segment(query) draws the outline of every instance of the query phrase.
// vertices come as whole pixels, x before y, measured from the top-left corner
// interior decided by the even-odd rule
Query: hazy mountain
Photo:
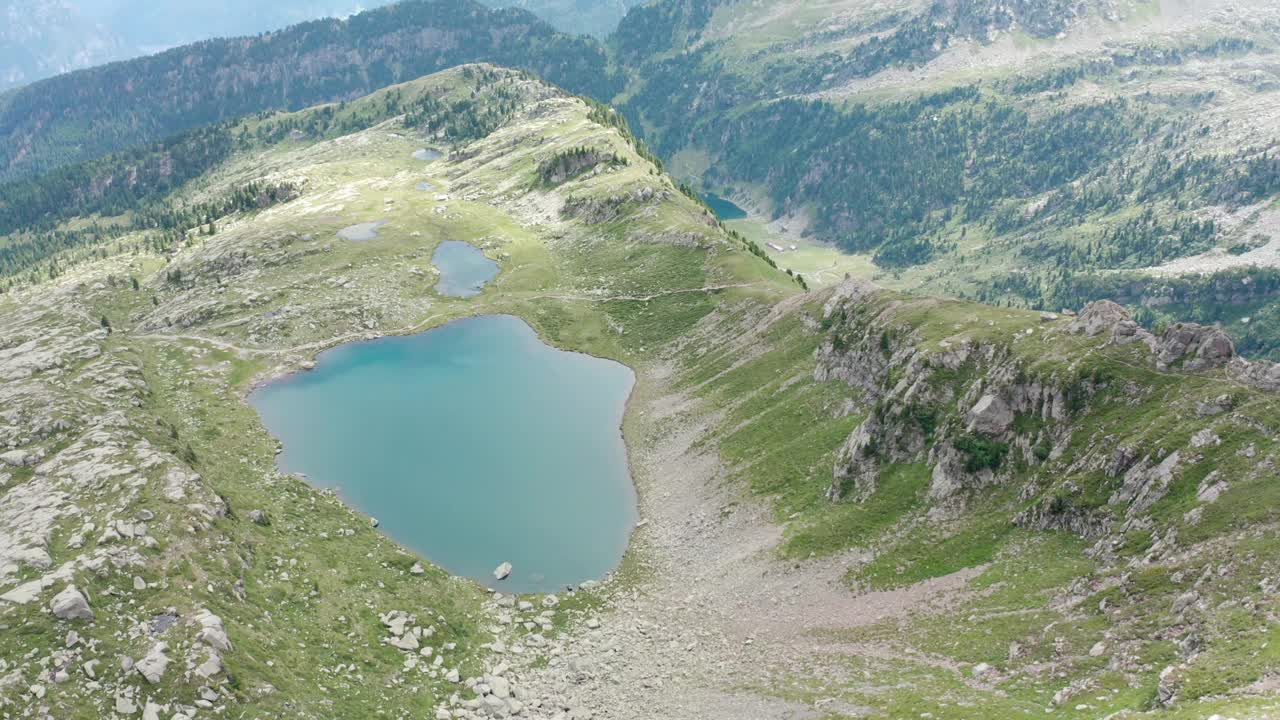
[[[280,0],[268,3],[245,0],[36,0],[0,0],[0,17],[5,21],[0,28],[0,91],[64,72],[148,54],[204,39],[256,34],[323,17],[344,17],[357,12],[390,4],[391,0]],[[628,8],[639,0],[484,0],[491,7],[518,7],[535,13],[564,32],[604,35],[616,27]]]
[[[0,179],[26,177],[122,148],[135,146],[208,124],[275,108],[296,109],[323,102],[351,99],[382,87],[467,62],[485,61],[527,69],[575,91],[608,98],[617,88],[607,72],[604,48],[593,39],[560,33],[528,12],[516,9],[493,10],[470,0],[413,0],[340,19],[317,20],[259,36],[205,41],[153,55],[50,78],[0,96]]]

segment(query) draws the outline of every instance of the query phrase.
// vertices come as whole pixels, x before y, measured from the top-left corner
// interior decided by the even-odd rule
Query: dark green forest
[[[143,145],[192,129],[272,109],[298,110],[325,102],[355,99],[381,88],[462,64],[481,61],[529,71],[573,91],[608,99],[619,87],[608,70],[604,47],[593,39],[560,34],[528,12],[516,9],[492,10],[470,0],[412,0],[341,19],[320,20],[247,39],[221,39],[202,42],[154,55],[51,78],[0,96],[0,181],[29,177],[121,149]]]

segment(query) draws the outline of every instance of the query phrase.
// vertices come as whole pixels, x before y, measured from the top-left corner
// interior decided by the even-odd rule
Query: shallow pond
[[[432,263],[440,272],[440,277],[434,288],[441,294],[456,297],[472,297],[479,294],[485,285],[498,274],[498,264],[484,255],[483,251],[468,243],[457,241],[443,241],[437,247],[432,258]]]
[[[378,237],[377,229],[386,224],[385,220],[362,223],[346,227],[338,231],[337,235],[341,238],[350,241],[355,241],[359,242],[372,240]]]
[[[436,150],[427,148],[423,148],[413,152],[412,156],[415,159],[429,162],[437,160],[443,157],[442,153]]]
[[[378,519],[383,532],[453,573],[513,592],[549,592],[604,576],[618,565],[637,519],[636,501],[619,426],[634,377],[623,364],[548,347],[522,320],[509,316],[481,316],[458,321],[420,334],[343,345],[321,354],[313,371],[296,374],[260,387],[249,398],[268,428],[284,445],[278,462],[284,471],[304,473],[314,485],[337,488],[347,502]],[[514,566],[509,579],[496,581],[492,571],[504,561]]]

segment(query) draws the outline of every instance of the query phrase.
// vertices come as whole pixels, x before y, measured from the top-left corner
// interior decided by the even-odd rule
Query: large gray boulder
[[[983,395],[970,410],[967,416],[968,429],[972,432],[976,432],[991,436],[1001,435],[1008,431],[1014,422],[1014,412],[1000,395],[987,393]]]
[[[51,602],[50,608],[55,617],[64,620],[82,619],[91,621],[95,616],[85,596],[73,585],[68,585],[65,589],[56,595]]]

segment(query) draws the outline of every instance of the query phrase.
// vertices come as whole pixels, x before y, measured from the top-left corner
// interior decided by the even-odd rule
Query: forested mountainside
[[[28,177],[123,148],[136,147],[195,128],[269,109],[297,109],[320,103],[355,98],[379,88],[459,64],[482,60],[528,69],[559,85],[599,97],[611,96],[616,87],[604,69],[605,51],[592,40],[560,34],[525,10],[491,10],[471,0],[414,0],[346,18],[315,21],[257,37],[211,40],[145,57],[51,78],[0,96],[0,182]]]
[[[0,3],[0,62],[0,91],[66,72],[159,52],[176,46],[217,37],[230,37],[277,31],[294,24],[326,17],[340,18],[388,4],[392,0],[323,0],[280,0],[268,3],[245,0],[158,2],[154,0],[9,0]],[[538,15],[560,31],[604,36],[614,30],[634,0],[484,0],[491,7],[519,7]]]
[[[1152,335],[1114,304],[1094,303],[1076,317],[909,296],[854,280],[809,293],[660,169],[617,112],[514,71],[483,65],[449,70],[339,105],[267,114],[219,126],[229,143],[184,175],[134,198],[80,197],[48,232],[99,231],[10,273],[0,301],[0,705],[15,718],[387,717],[678,720],[717,718],[943,718],[1106,717],[1264,720],[1280,711],[1273,684],[1280,669],[1277,461],[1280,367],[1237,357],[1230,339],[1214,327],[1182,323]],[[276,467],[277,446],[244,398],[257,381],[312,367],[320,350],[351,341],[420,332],[462,317],[501,313],[521,317],[549,344],[627,363],[637,374],[623,426],[643,516],[624,564],[608,582],[543,597],[488,593],[396,545],[336,496]],[[468,241],[499,267],[498,276],[471,299],[438,293],[432,252],[445,240]],[[94,161],[103,177],[121,178],[177,145]],[[356,223],[378,224],[375,237],[355,242],[339,232]],[[23,242],[29,231],[15,220],[0,248]]]
[[[483,0],[486,4],[496,7],[518,7],[534,13],[558,29],[565,32],[588,34],[603,38],[615,30],[629,8],[642,4],[646,0]]]
[[[8,0],[0,3],[0,14],[7,22],[0,30],[0,91],[62,73],[156,52],[176,46],[210,38],[253,34],[323,17],[341,17],[372,7],[388,4],[388,0],[359,3],[352,0],[285,0],[269,3],[241,0],[169,2],[150,2],[143,0]]]
[[[901,287],[1055,309],[1101,298],[1142,299],[1141,319],[1149,324],[1193,313],[1202,320],[1227,322],[1253,352],[1277,353],[1274,317],[1253,325],[1262,298],[1243,272],[1249,265],[1276,266],[1273,202],[1280,192],[1280,168],[1276,156],[1280,10],[1267,2],[900,2],[755,3],[708,0],[673,0],[632,11],[611,40],[614,53],[629,64],[624,110],[676,172],[756,209],[790,231],[837,245],[874,263],[874,276]],[[1240,302],[1223,306],[1169,276],[1231,270]]]
[[[874,3],[834,0],[821,3],[667,0],[634,7],[606,47],[593,39],[559,34],[518,10],[490,11],[466,0],[431,0],[362,13],[346,21],[323,21],[252,39],[210,42],[50,80],[0,97],[0,179],[15,182],[63,169],[37,184],[5,187],[6,198],[23,197],[20,222],[55,222],[42,210],[95,172],[79,163],[170,137],[243,115],[351,97],[458,62],[486,60],[528,69],[573,91],[618,101],[636,129],[682,179],[733,198],[770,220],[779,234],[832,244],[853,255],[859,272],[896,287],[1038,308],[1078,307],[1097,298],[1122,301],[1150,328],[1181,319],[1224,323],[1250,355],[1280,356],[1280,320],[1269,289],[1280,286],[1280,246],[1272,242],[1280,217],[1270,204],[1280,191],[1280,166],[1275,158],[1278,12],[1272,3],[1168,0],[1153,3],[1050,0]],[[202,152],[173,165],[177,173],[200,171]],[[119,183],[94,186],[93,197],[122,193]],[[152,168],[166,176],[177,152]],[[226,142],[206,137],[203,147],[214,152]]]

